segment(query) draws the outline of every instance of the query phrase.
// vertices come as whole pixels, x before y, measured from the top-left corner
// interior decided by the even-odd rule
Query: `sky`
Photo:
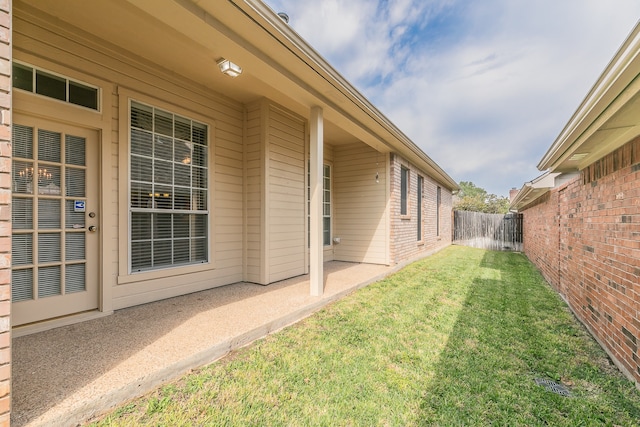
[[[511,187],[520,187],[543,173],[535,167],[571,117],[640,18],[640,0],[265,0],[272,10],[289,14],[289,25],[404,133],[456,181],[469,181],[493,194],[507,196]]]

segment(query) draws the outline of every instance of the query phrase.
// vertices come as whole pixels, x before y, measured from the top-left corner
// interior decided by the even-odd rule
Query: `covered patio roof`
[[[360,93],[272,10],[259,0],[112,0],[108,2],[89,2],[78,0],[30,2],[15,0],[15,9],[35,16],[50,15],[49,21],[59,27],[60,33],[71,36],[70,27],[80,29],[87,41],[102,45],[107,41],[107,48],[124,61],[159,67],[223,95],[231,103],[249,103],[265,96],[307,119],[313,106],[320,106],[324,112],[324,134],[326,142],[335,145],[361,141],[381,152],[395,152],[405,157],[429,174],[447,189],[454,190],[458,188],[455,181]],[[225,57],[243,68],[242,76],[232,79],[219,72],[216,62]]]

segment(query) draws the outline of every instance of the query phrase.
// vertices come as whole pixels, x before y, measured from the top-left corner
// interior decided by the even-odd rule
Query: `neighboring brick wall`
[[[622,370],[640,385],[640,354],[637,349],[640,344],[640,162],[636,156],[640,151],[640,138],[630,143],[603,159],[616,165],[606,175],[598,174],[599,180],[594,180],[593,167],[586,168],[579,177],[552,191],[536,204],[524,208],[524,250],[529,259],[537,265],[546,279],[566,300],[576,315],[591,331]]]
[[[402,158],[394,154],[391,158],[390,170],[391,200],[390,207],[391,229],[391,262],[395,264],[410,259],[419,255],[451,244],[452,210],[452,196],[451,191],[435,182],[432,178]],[[401,169],[402,165],[409,170],[408,216],[400,216],[401,194]],[[418,175],[423,176],[422,219],[422,240],[418,242],[417,225],[417,205]],[[441,198],[439,218],[439,234],[436,229],[436,195],[438,186],[441,187]]]
[[[11,0],[0,0],[0,427],[9,426],[10,422],[10,405],[11,401],[10,388],[11,371],[10,292],[11,264],[11,131],[11,62],[12,54],[11,31]]]

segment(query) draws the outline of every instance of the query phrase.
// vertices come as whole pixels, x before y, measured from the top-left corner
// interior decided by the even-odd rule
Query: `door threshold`
[[[62,317],[61,317],[28,324],[14,327],[11,329],[12,338],[15,338],[36,333],[45,331],[56,328],[99,318],[113,314],[113,311],[104,312],[97,310],[93,310]]]

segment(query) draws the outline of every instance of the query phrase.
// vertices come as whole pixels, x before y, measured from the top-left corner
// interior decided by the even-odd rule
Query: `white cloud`
[[[404,132],[455,179],[473,182],[491,192],[506,195],[511,186],[518,187],[540,174],[534,167],[563,127],[640,16],[640,3],[636,0],[536,0],[485,0],[481,2],[468,0],[382,0],[266,0],[275,10],[287,12],[291,18],[290,25],[297,31]]]

